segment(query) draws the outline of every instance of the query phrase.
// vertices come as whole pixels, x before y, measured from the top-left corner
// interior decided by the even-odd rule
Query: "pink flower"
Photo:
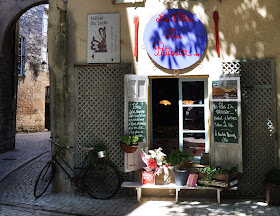
[[[149,159],[148,162],[148,167],[152,169],[156,168],[157,166],[156,160],[152,158],[153,159]]]

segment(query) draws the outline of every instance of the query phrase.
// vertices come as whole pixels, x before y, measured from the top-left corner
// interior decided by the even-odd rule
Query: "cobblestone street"
[[[47,141],[49,137],[50,133],[38,133],[36,139],[36,134],[28,135],[17,135],[17,142],[23,141],[23,148],[15,150],[16,154],[11,152],[0,155],[0,158],[5,158],[16,155],[19,158],[22,152],[26,153],[20,160],[19,164],[24,164],[25,160],[30,162],[11,173],[0,183],[0,216],[25,216],[38,215],[43,216],[50,215],[54,216],[79,215],[129,215],[134,216],[151,215],[155,216],[174,215],[263,215],[280,215],[280,207],[275,207],[267,206],[263,200],[222,200],[222,205],[217,205],[215,200],[210,202],[194,199],[190,201],[183,200],[177,204],[167,198],[161,198],[153,199],[144,198],[141,203],[137,203],[136,196],[130,197],[116,197],[109,200],[95,200],[85,195],[53,194],[51,192],[51,187],[42,197],[35,199],[33,195],[33,188],[35,180],[42,167],[50,158],[50,151],[46,154],[41,155],[41,152],[48,151],[49,145]],[[15,164],[7,166],[1,162],[1,171],[5,169],[5,171],[19,167]],[[45,143],[37,137],[45,138]],[[40,156],[33,161],[31,157]],[[43,148],[37,150],[35,148]],[[31,140],[28,141],[28,136]]]

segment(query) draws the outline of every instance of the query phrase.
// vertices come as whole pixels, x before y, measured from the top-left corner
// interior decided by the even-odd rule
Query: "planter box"
[[[204,186],[217,187],[226,188],[230,188],[236,185],[237,185],[238,181],[237,179],[235,180],[229,181],[225,181],[209,180],[198,180],[198,185]]]
[[[269,206],[270,205],[280,206],[280,185],[267,185],[266,188],[266,202]]]
[[[222,181],[230,181],[234,179],[237,179],[238,175],[238,173],[231,173],[227,174],[215,174],[210,178],[212,179]],[[204,180],[207,176],[207,174],[199,172],[198,175],[199,175],[199,179]]]

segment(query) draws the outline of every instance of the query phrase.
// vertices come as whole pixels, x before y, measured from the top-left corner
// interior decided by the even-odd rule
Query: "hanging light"
[[[170,104],[172,103],[167,100],[163,100],[158,103],[162,104],[166,106],[169,105],[172,105]]]

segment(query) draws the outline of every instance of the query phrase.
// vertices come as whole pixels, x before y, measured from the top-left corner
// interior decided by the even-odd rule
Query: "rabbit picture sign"
[[[88,15],[88,37],[87,58],[87,63],[120,63],[120,16],[119,12],[114,14],[98,14]]]

